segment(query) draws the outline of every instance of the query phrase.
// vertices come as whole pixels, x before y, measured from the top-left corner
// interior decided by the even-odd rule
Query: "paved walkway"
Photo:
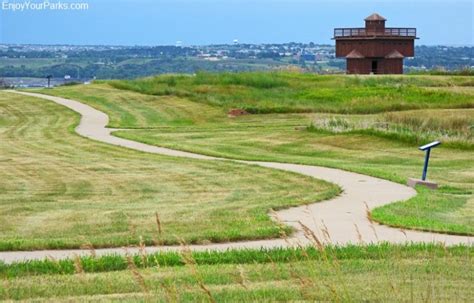
[[[296,228],[297,232],[285,240],[279,239],[190,246],[192,250],[225,250],[233,248],[266,248],[307,244],[309,241],[303,230],[301,223],[308,227],[310,232],[314,233],[321,241],[341,245],[348,244],[386,242],[394,243],[415,242],[441,242],[447,245],[463,244],[472,244],[470,237],[439,234],[435,233],[396,229],[370,222],[367,216],[367,208],[372,209],[386,204],[409,199],[417,194],[412,188],[386,180],[336,169],[315,166],[267,162],[245,161],[236,161],[244,164],[260,166],[294,172],[320,179],[339,185],[344,190],[343,194],[331,200],[304,206],[287,209],[275,213],[279,220]],[[116,137],[111,135],[112,129],[105,128],[110,120],[106,114],[80,102],[57,97],[34,93],[20,92],[14,92],[20,94],[49,100],[69,108],[82,115],[80,124],[76,129],[77,133],[90,139],[128,148],[156,154],[205,160],[228,160],[219,158],[154,146]],[[8,263],[25,260],[43,259],[47,257],[62,259],[79,255],[88,255],[90,250],[57,250],[22,252],[0,252],[0,260]],[[95,249],[95,255],[115,254],[126,254],[125,248]],[[148,247],[147,252],[179,250],[179,246],[165,246],[163,247]],[[136,253],[139,249],[133,248],[127,248],[128,253]]]

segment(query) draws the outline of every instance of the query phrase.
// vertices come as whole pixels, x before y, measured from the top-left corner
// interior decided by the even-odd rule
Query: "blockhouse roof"
[[[369,16],[366,19],[365,17],[365,21],[386,21],[387,19],[377,13],[373,13],[373,14]]]

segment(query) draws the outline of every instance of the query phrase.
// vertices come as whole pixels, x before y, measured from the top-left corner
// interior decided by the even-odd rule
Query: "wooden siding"
[[[403,73],[403,59],[395,59],[373,58],[366,58],[362,59],[347,59],[347,74],[370,74],[372,73],[377,74],[399,74]],[[372,69],[375,61],[376,69]]]
[[[385,30],[385,21],[381,20],[376,20],[374,21],[366,21],[366,25],[365,27],[367,31],[375,32],[379,32],[383,33]]]
[[[350,74],[370,74],[371,72],[371,65],[372,60],[366,59],[347,59],[347,73]]]
[[[351,51],[356,50],[365,57],[384,57],[395,50],[396,50],[406,57],[414,57],[414,39],[404,39],[400,38],[394,39],[360,39],[352,38],[350,39],[336,39],[336,57],[346,57]]]

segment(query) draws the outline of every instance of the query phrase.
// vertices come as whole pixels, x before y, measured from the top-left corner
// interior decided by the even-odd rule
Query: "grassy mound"
[[[226,109],[235,108],[240,108],[252,113],[291,113],[320,112],[354,114],[364,114],[415,109],[440,108],[473,108],[472,96],[463,92],[433,90],[432,87],[443,87],[456,86],[473,88],[474,82],[471,77],[397,76],[370,77],[358,76],[326,76],[292,73],[262,73],[225,73],[221,74],[199,73],[194,76],[174,75],[169,75],[133,80],[115,81],[109,82],[113,87],[124,90],[129,90],[151,95],[184,97],[196,102],[222,107]]]

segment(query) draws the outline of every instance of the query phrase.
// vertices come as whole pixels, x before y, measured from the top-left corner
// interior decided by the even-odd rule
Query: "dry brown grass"
[[[380,118],[381,122],[384,121],[397,124],[415,131],[420,131],[431,132],[431,131],[457,134],[466,138],[472,138],[474,130],[474,109],[465,109],[461,110],[432,110],[418,111],[396,112],[386,113]]]

